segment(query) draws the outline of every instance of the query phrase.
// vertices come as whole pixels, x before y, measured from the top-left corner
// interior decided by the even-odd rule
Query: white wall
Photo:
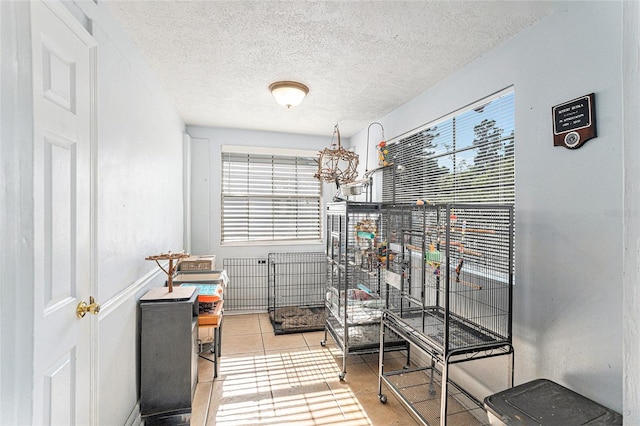
[[[94,36],[98,42],[100,50],[98,67],[99,89],[98,97],[100,114],[98,142],[98,248],[101,298],[110,298],[149,271],[157,268],[154,262],[144,261],[144,257],[164,251],[178,251],[183,248],[182,231],[182,134],[184,126],[175,109],[161,95],[160,87],[149,83],[147,75],[133,66],[121,44],[116,45],[108,32],[102,27],[94,23]]]
[[[623,63],[624,123],[624,205],[623,211],[624,231],[624,308],[623,312],[624,324],[624,412],[625,424],[640,424],[640,248],[640,146],[637,139],[640,134],[640,67],[640,4],[636,2],[624,2]]]
[[[621,413],[623,398],[622,330],[623,162],[621,52],[622,2],[568,2],[554,4],[554,13],[483,56],[395,111],[380,119],[388,140],[511,85],[515,88],[516,148],[516,285],[514,289],[514,338],[516,354],[515,384],[541,377],[552,379]],[[576,151],[553,146],[551,108],[555,105],[592,92],[596,94],[598,136]],[[497,361],[482,364],[482,368],[467,367],[479,382],[471,384],[481,398],[504,387],[505,374]],[[352,144],[363,157],[366,144],[366,128],[351,138]]]
[[[307,149],[318,152],[330,145],[333,128],[329,129],[326,137],[258,131],[189,126],[187,130],[192,139],[192,172],[191,176],[192,182],[192,254],[216,254],[216,263],[218,268],[222,268],[224,258],[245,258],[262,257],[271,252],[325,251],[324,243],[300,244],[272,244],[220,245],[221,224],[220,217],[220,207],[221,145],[228,145],[279,148]],[[333,184],[323,183],[323,203],[330,202],[335,192]],[[274,103],[274,108],[280,107]]]

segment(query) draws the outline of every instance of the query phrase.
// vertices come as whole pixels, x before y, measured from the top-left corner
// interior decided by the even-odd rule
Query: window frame
[[[275,245],[304,245],[321,243],[323,235],[323,190],[322,183],[313,177],[317,167],[317,151],[296,149],[230,145],[221,145],[220,150],[220,237],[220,246]],[[261,238],[257,239],[237,239],[233,238],[225,240],[225,198],[247,199],[247,212],[251,202],[252,194],[250,190],[244,195],[231,195],[228,188],[225,184],[225,175],[228,171],[225,165],[230,156],[247,156],[248,168],[253,157],[254,165],[259,163],[269,157],[274,161],[271,166],[272,171],[276,164],[284,165],[287,157],[290,162],[300,158],[306,163],[310,173],[307,185],[312,181],[317,187],[317,194],[295,196],[274,194],[273,190],[276,185],[273,179],[269,182],[273,192],[269,195],[261,194],[255,199],[270,200],[287,199],[292,200],[317,199],[317,215],[306,215],[314,220],[317,218],[317,226],[313,225],[304,229],[317,229],[317,233],[308,238],[300,237],[276,239]],[[273,221],[269,229],[272,234],[278,231]],[[247,235],[251,234],[252,224],[247,224],[246,231]],[[247,183],[251,172],[247,169],[246,173],[237,175],[247,177]],[[300,212],[299,206],[289,211]],[[268,210],[274,212],[273,204]],[[278,159],[283,160],[279,164]]]
[[[460,140],[461,148],[438,152],[429,156],[425,156],[424,167],[413,175],[408,175],[413,169],[407,166],[403,172],[398,172],[396,168],[385,168],[380,179],[382,186],[380,195],[383,202],[414,202],[420,199],[438,204],[455,203],[472,203],[503,204],[515,206],[515,93],[513,85],[434,120],[395,137],[387,142],[387,147],[390,151],[388,160],[404,167],[403,160],[408,164],[418,156],[410,157],[411,138],[431,130],[438,130],[443,127],[451,126],[452,147],[456,145],[456,138],[460,139],[456,134],[457,128],[456,119],[460,120],[466,114],[472,111],[481,110],[489,104],[501,98],[511,97],[511,113],[509,121],[511,133],[506,137],[502,133],[499,141],[485,141],[477,145],[464,140]],[[483,186],[459,185],[457,181],[460,177],[466,178],[467,175],[476,178],[483,174],[471,175],[455,170],[464,161],[458,162],[457,157],[464,157],[465,153],[476,152],[501,143],[505,150],[503,156],[504,164],[512,170],[506,182],[499,179],[499,184],[507,188],[511,197],[503,196],[499,199],[471,199],[467,196],[458,195],[468,191],[477,191]],[[409,144],[402,153],[396,153],[402,159],[397,161],[393,156],[394,146],[405,142]],[[449,179],[453,183],[443,189],[436,187],[437,178],[441,174],[445,181]],[[438,163],[446,157],[452,157],[451,167],[449,173],[443,172],[446,168]],[[439,165],[435,171],[427,172],[423,171],[427,165],[427,160]],[[423,193],[410,193],[416,186]],[[441,194],[451,192],[449,199]],[[428,179],[433,179],[428,187],[425,183]],[[404,190],[405,194],[398,194],[398,188]],[[431,190],[436,196],[428,197]],[[417,142],[424,142],[425,137]]]

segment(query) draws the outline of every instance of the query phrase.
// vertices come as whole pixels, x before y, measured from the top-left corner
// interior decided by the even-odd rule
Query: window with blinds
[[[313,177],[317,167],[315,152],[300,156],[298,151],[273,150],[269,153],[248,153],[245,148],[223,147],[222,155],[221,212],[221,243],[319,240],[321,236],[321,182]]]
[[[435,203],[493,203],[513,205],[515,201],[514,146],[514,91],[507,91],[479,102],[466,109],[457,112],[435,123],[431,123],[389,142],[387,146],[389,159],[396,165],[404,166],[403,173],[387,167],[383,172],[382,201],[403,202],[414,202],[420,198]]]

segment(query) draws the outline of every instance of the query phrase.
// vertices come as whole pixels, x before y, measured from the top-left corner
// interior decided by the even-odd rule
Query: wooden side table
[[[198,317],[198,325],[199,329],[205,328],[209,328],[213,330],[213,335],[211,336],[211,340],[206,340],[198,339],[199,347],[199,357],[208,360],[214,364],[214,378],[217,378],[218,374],[218,359],[221,355],[221,339],[223,316],[223,310],[224,300],[217,301],[212,311],[200,313]]]

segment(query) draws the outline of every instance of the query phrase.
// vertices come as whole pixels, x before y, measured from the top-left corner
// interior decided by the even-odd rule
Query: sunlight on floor
[[[198,382],[192,406],[191,426],[306,425],[357,426],[418,426],[417,422],[397,398],[390,396],[386,404],[381,403],[378,393],[378,355],[373,354],[348,355],[346,379],[340,380],[343,364],[342,353],[333,340],[322,331],[314,331],[276,335],[268,313],[225,315],[222,337],[222,355],[219,359],[218,375],[214,378],[213,362],[200,358],[198,366]],[[398,352],[388,354],[389,366],[404,365],[406,354]]]
[[[359,426],[357,425],[373,425],[355,395],[348,387],[340,387],[338,376],[339,369],[330,350],[320,349],[249,356],[229,357],[222,362],[220,373],[226,377],[223,383],[219,403],[211,407],[210,418],[215,418],[215,424],[223,426],[232,425],[326,425],[335,424]]]

